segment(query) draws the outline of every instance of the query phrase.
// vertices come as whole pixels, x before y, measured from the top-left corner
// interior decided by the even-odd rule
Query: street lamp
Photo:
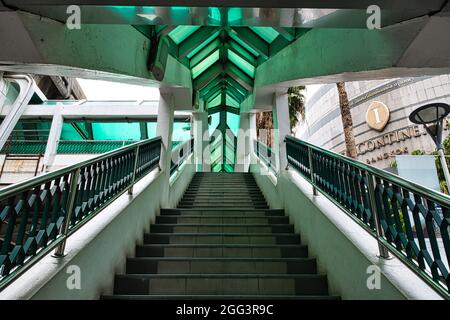
[[[450,105],[443,103],[431,103],[418,108],[411,113],[409,117],[410,121],[416,124],[422,124],[427,132],[431,137],[435,143],[443,170],[447,187],[450,188],[450,174],[447,165],[442,144],[442,139],[443,121],[447,116],[450,112]]]

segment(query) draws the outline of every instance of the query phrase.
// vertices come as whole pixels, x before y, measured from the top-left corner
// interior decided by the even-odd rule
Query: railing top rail
[[[327,155],[331,157],[337,158],[342,161],[348,164],[359,168],[359,169],[367,171],[383,179],[388,180],[393,183],[399,186],[406,188],[413,192],[419,193],[430,199],[439,203],[442,203],[450,207],[450,196],[444,194],[401,177],[390,173],[384,170],[376,168],[372,166],[366,164],[358,160],[352,159],[344,155],[333,152],[304,141],[298,139],[292,136],[287,136],[286,138],[300,144],[302,144],[314,150],[318,151]]]
[[[62,176],[73,171],[77,169],[94,163],[108,158],[119,154],[125,151],[129,150],[133,150],[135,147],[153,142],[160,141],[162,137],[155,137],[155,138],[139,141],[129,145],[125,146],[119,148],[105,153],[90,159],[71,165],[62,168],[39,176],[34,177],[12,185],[6,187],[0,190],[0,200],[6,197],[13,195],[22,191],[30,189],[37,186],[41,185],[46,182]]]

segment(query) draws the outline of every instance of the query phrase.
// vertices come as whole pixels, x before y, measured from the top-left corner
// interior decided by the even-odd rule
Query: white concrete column
[[[57,105],[55,109],[55,113],[54,113],[51,125],[47,143],[44,156],[43,163],[44,172],[50,171],[50,167],[53,163],[56,155],[62,131],[63,125],[63,118],[60,109],[61,105]]]
[[[288,97],[287,93],[280,93],[276,92],[274,95],[273,111],[274,141],[272,150],[275,152],[277,161],[277,167],[279,168],[279,172],[282,172],[287,167],[286,148],[285,137],[290,134],[290,121],[289,114]]]
[[[237,172],[248,172],[249,167],[250,163],[249,159],[251,148],[252,142],[250,138],[250,113],[240,113],[240,122],[237,139],[236,159],[235,170]]]
[[[169,201],[169,190],[170,166],[172,150],[172,137],[174,118],[174,99],[173,94],[166,92],[160,92],[160,97],[158,109],[156,135],[162,137],[162,147],[161,152],[160,167],[165,177],[164,179],[163,190],[161,190],[162,206],[168,207]]]
[[[250,141],[250,152],[255,152],[254,147],[254,142],[257,138],[256,116],[256,113],[252,113],[249,113],[249,123]]]
[[[210,171],[207,159],[207,147],[209,139],[208,128],[208,112],[194,112],[193,114],[194,124],[193,122],[194,140],[194,158],[197,172],[205,172]]]

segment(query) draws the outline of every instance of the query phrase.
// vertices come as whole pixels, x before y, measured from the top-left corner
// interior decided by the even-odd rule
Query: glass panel
[[[233,51],[228,49],[227,51],[228,53],[228,59],[231,61],[248,75],[253,78],[255,73],[255,68],[249,63],[234,52]]]
[[[71,123],[63,123],[63,125],[60,139],[63,140],[83,140],[83,138],[81,136],[75,129]]]
[[[141,140],[141,135],[140,126],[137,122],[135,123],[92,123],[93,136],[95,140]]]
[[[215,51],[201,62],[198,64],[193,68],[192,69],[192,74],[194,79],[198,76],[204,71],[218,60],[219,60],[220,53],[218,49]]]
[[[229,106],[236,108],[239,108],[239,102],[237,102],[234,98],[227,94],[226,97],[226,105]]]
[[[187,58],[190,59],[196,54],[210,43],[219,35],[220,31],[220,29],[204,41],[199,45],[192,51],[187,55]]]
[[[178,26],[168,34],[177,45],[183,41],[193,33],[201,27],[199,26]]]
[[[278,37],[279,33],[276,31],[271,27],[259,27],[253,26],[249,28],[263,39],[270,44],[271,43]]]
[[[174,141],[186,141],[191,139],[191,124],[186,122],[174,122],[172,137],[173,142]]]
[[[221,104],[222,95],[220,94],[216,96],[212,101],[208,103],[208,108],[211,108],[217,106]]]
[[[259,55],[258,52],[253,49],[249,46],[243,41],[242,41],[236,33],[232,32],[229,33],[229,34],[232,39],[234,40],[248,51],[256,57],[260,56]]]
[[[220,113],[218,112],[211,115],[210,114],[211,119],[211,123],[209,125],[209,134],[211,135],[217,128],[220,122]]]
[[[237,136],[237,133],[239,128],[240,120],[240,116],[233,113],[227,112],[226,118],[227,120],[227,124],[228,126],[235,136]]]

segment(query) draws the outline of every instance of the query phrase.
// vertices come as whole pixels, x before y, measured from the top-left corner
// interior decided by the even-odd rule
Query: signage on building
[[[370,105],[366,113],[366,121],[369,127],[380,132],[384,130],[389,120],[390,114],[389,108],[383,103],[378,101],[373,101]]]

